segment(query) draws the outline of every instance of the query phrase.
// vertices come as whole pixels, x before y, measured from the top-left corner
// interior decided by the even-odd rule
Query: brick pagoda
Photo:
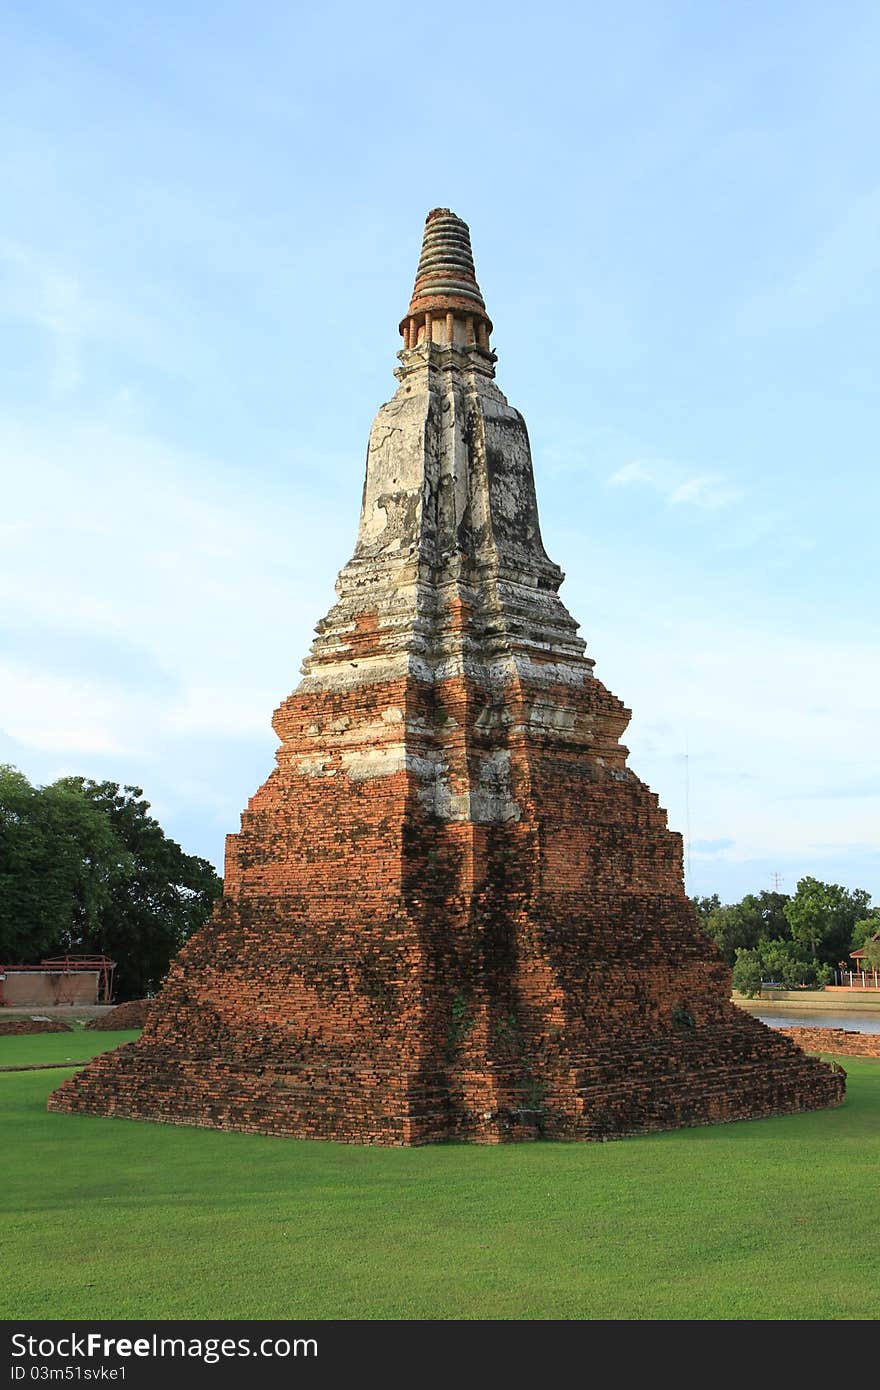
[[[363,1143],[601,1138],[831,1106],[843,1100],[843,1076],[730,1004],[730,971],[699,929],[683,883],[681,838],[670,831],[656,797],[628,767],[621,739],[630,713],[599,681],[558,591],[563,576],[542,545],[526,426],[495,384],[490,321],[476,280],[467,225],[445,208],[429,213],[413,295],[401,328],[397,391],[372,426],[357,546],[337,582],[338,601],[320,625],[298,687],[276,712],[277,764],[227,843],[224,894],[210,921],[176,958],[140,1040],[96,1059],[51,1095],[50,1109]]]

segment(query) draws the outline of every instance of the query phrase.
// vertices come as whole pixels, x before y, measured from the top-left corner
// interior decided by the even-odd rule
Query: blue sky
[[[546,548],[568,574],[563,593],[605,681],[633,710],[629,760],[690,839],[689,890],[729,898],[811,873],[880,894],[877,610],[878,410],[880,11],[875,4],[487,3],[473,8],[400,5],[36,3],[5,14],[0,102],[0,471],[0,755],[39,782],[70,772],[141,784],[169,834],[218,863],[242,807],[273,765],[272,710],[289,691],[355,536],[369,423],[394,388],[396,325],[408,302],[426,211],[448,205],[470,223],[478,275],[494,323],[499,384],[529,422]]]

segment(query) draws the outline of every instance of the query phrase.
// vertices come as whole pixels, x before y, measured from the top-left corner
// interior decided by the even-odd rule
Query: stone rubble
[[[103,1031],[124,1030],[144,1027],[147,1021],[152,999],[139,999],[124,1002],[92,1019],[86,1024],[87,1029]]]

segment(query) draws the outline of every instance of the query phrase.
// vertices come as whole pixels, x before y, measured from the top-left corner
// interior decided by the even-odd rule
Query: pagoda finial
[[[408,312],[399,325],[406,350],[427,342],[441,346],[476,347],[488,352],[492,326],[475,274],[469,229],[466,223],[447,208],[436,208],[429,212],[426,221],[421,254]]]

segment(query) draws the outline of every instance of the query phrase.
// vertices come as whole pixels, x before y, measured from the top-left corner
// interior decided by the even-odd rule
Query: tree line
[[[851,890],[807,876],[799,880],[794,895],[768,891],[747,895],[738,903],[722,904],[717,894],[692,899],[703,928],[733,968],[733,987],[749,997],[759,994],[762,981],[775,981],[788,989],[803,985],[821,987],[834,981],[836,969],[853,967],[849,952],[864,947],[866,968],[880,968],[880,943],[872,939],[880,933],[880,908],[871,906],[871,894],[862,888]]]
[[[38,963],[43,957],[61,954],[106,954],[117,962],[116,987],[118,999],[141,997],[156,990],[180,947],[207,919],[223,882],[208,860],[188,854],[160,828],[140,787],[71,776],[37,788],[15,767],[0,764],[0,964]]]

